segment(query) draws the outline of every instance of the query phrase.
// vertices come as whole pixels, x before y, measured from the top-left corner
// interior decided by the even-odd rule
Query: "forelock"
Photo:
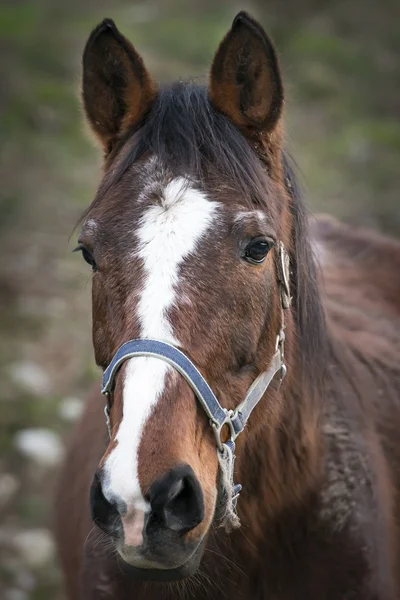
[[[188,82],[177,82],[161,90],[157,99],[141,128],[123,140],[109,159],[109,166],[102,184],[94,201],[85,213],[84,217],[102,200],[111,187],[118,183],[132,168],[136,162],[147,153],[155,157],[157,168],[170,171],[174,178],[181,177],[196,183],[199,187],[210,186],[227,188],[239,194],[244,204],[251,208],[257,205],[269,210],[270,182],[266,167],[248,141],[229,119],[214,109],[209,100],[207,88]],[[153,170],[154,164],[150,163],[147,167]]]

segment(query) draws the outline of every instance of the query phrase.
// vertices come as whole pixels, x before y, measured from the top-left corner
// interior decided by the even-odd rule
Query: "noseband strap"
[[[102,382],[102,394],[108,396],[113,392],[116,374],[124,361],[137,357],[149,357],[165,361],[182,375],[193,391],[209,419],[215,436],[221,473],[219,502],[224,509],[222,520],[226,527],[239,526],[238,518],[235,511],[237,498],[240,492],[241,486],[233,483],[235,439],[243,430],[253,410],[262,398],[276,374],[280,372],[280,381],[286,375],[286,367],[284,361],[284,344],[285,340],[283,310],[281,329],[277,337],[275,351],[270,362],[268,369],[260,374],[253,383],[242,401],[234,410],[228,410],[222,407],[206,380],[197,368],[183,352],[171,344],[162,341],[150,339],[136,339],[126,342],[118,349],[111,362],[104,372]],[[280,265],[283,271],[282,282],[288,302],[282,299],[282,309],[288,308],[290,304],[288,262],[282,252],[286,254],[282,242],[280,248]],[[229,430],[229,436],[226,441],[222,441],[221,436],[222,429],[227,426]],[[109,421],[109,405],[107,404],[105,411],[110,437],[111,433]]]
[[[124,361],[134,357],[151,357],[158,358],[165,361],[177,370],[186,380],[192,389],[202,405],[207,415],[215,425],[222,425],[225,421],[227,411],[222,408],[208,384],[204,378],[188,357],[177,348],[171,344],[156,340],[148,339],[135,339],[125,343],[118,349],[111,362],[103,374],[102,385],[102,394],[108,394],[112,392],[116,373]]]

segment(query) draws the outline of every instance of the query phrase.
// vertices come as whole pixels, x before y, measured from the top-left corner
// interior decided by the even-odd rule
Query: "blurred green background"
[[[78,256],[71,254],[74,238],[68,240],[79,214],[92,199],[99,177],[100,156],[85,133],[78,99],[81,52],[90,30],[105,16],[112,17],[144,56],[150,69],[159,80],[189,76],[204,77],[215,49],[237,11],[244,8],[260,19],[275,41],[281,57],[287,93],[287,145],[295,157],[311,211],[331,212],[350,222],[368,225],[395,235],[400,233],[400,215],[398,197],[400,152],[400,3],[396,0],[254,0],[250,2],[215,0],[151,0],[139,2],[91,0],[3,0],[0,9],[1,56],[0,265],[0,385],[0,597],[6,600],[59,600],[63,598],[49,525],[52,487],[64,449],[63,440],[80,412],[90,383],[100,376],[93,363],[90,332],[90,276]]]

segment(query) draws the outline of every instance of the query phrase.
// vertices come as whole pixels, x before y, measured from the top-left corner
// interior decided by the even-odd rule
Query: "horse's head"
[[[83,100],[89,123],[105,149],[105,175],[97,196],[85,215],[79,242],[83,257],[93,268],[93,339],[97,364],[105,369],[118,348],[128,340],[153,338],[179,347],[198,368],[224,408],[235,409],[258,374],[268,369],[281,325],[282,313],[278,271],[279,241],[290,247],[290,215],[282,165],[281,138],[282,87],[275,50],[261,27],[244,13],[239,13],[213,60],[208,88],[179,83],[157,91],[139,55],[111,21],[104,21],[89,37],[83,59]],[[176,578],[192,572],[198,564],[207,534],[215,518],[218,492],[218,465],[216,442],[209,420],[185,379],[167,363],[151,356],[127,359],[118,371],[110,401],[111,438],[94,479],[91,495],[92,511],[96,522],[113,537],[122,559],[141,570],[150,569]],[[279,408],[265,397],[250,418],[250,429],[241,436],[256,435],[258,425],[273,418]]]

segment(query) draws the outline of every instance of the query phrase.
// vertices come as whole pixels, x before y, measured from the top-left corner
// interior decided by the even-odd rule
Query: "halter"
[[[178,348],[168,343],[150,339],[133,339],[121,345],[103,374],[101,392],[108,397],[113,391],[116,373],[126,360],[136,357],[151,357],[165,361],[183,376],[191,388],[208,417],[215,437],[220,468],[219,487],[219,510],[222,514],[221,519],[224,526],[228,528],[240,526],[236,511],[236,504],[241,488],[240,484],[235,485],[233,481],[235,450],[235,440],[244,429],[252,412],[263,396],[276,374],[280,372],[280,382],[287,372],[284,360],[285,325],[284,318],[284,309],[289,308],[291,302],[289,282],[289,258],[282,242],[279,242],[278,280],[280,285],[280,290],[282,314],[281,327],[276,340],[275,351],[268,368],[258,376],[250,387],[244,398],[234,410],[228,410],[222,407],[206,380],[189,358]],[[106,421],[110,438],[111,434],[109,401],[105,407]],[[221,436],[222,430],[228,426],[229,438],[222,442]]]

